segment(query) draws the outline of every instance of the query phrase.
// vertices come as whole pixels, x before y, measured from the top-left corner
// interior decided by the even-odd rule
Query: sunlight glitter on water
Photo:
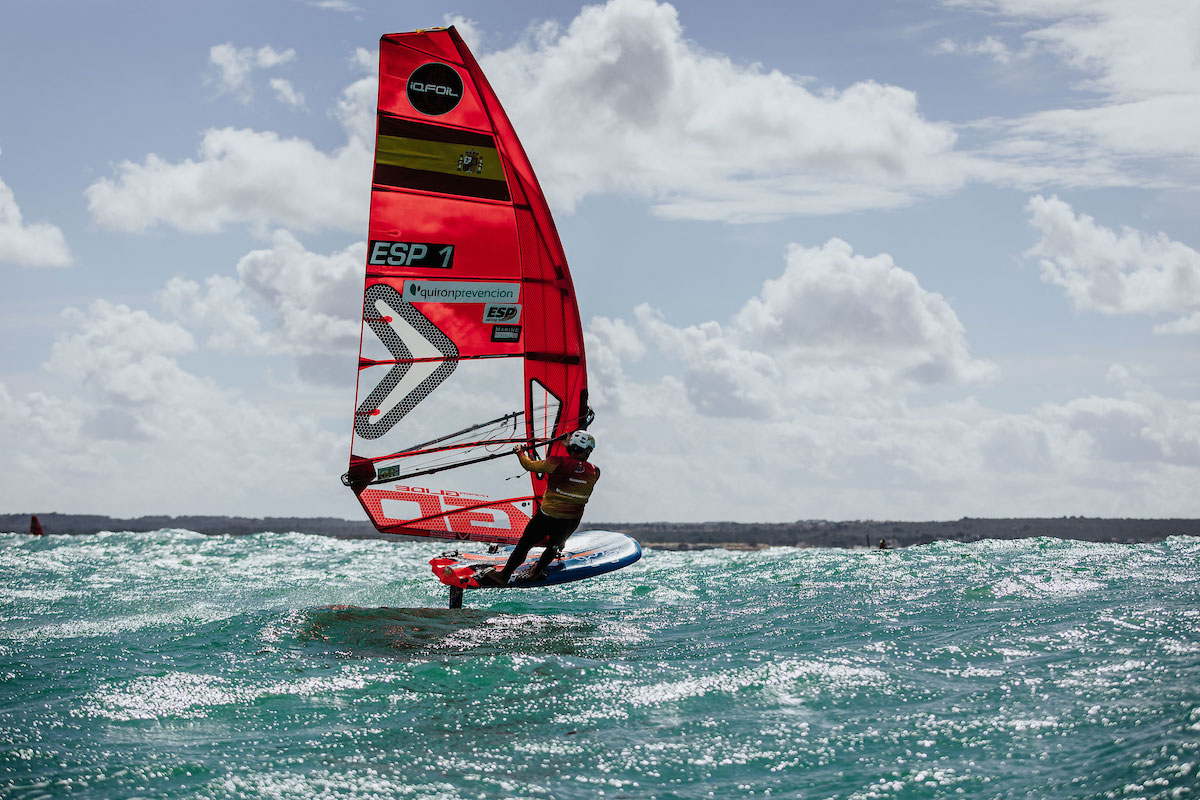
[[[6,693],[0,706],[0,784],[6,797],[417,797],[672,798],[754,796],[827,798],[1192,797],[1200,753],[1200,611],[1200,546],[1180,538],[1153,545],[1096,545],[1048,540],[940,544],[892,552],[772,549],[748,553],[648,551],[642,562],[612,575],[553,589],[471,593],[464,611],[445,611],[445,589],[427,573],[431,544],[333,540],[299,534],[220,537],[167,531],[79,538],[0,537],[0,673]]]

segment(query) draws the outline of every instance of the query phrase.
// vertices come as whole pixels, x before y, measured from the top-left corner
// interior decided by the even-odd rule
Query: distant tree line
[[[351,521],[334,518],[314,518],[280,517],[254,518],[218,516],[146,516],[127,519],[96,515],[46,513],[37,515],[46,534],[85,535],[108,531],[148,532],[163,529],[182,529],[209,535],[249,535],[266,532],[298,532],[347,538],[372,538],[380,535],[369,521]],[[31,514],[0,514],[0,530],[19,532],[28,531]]]
[[[1101,542],[1133,543],[1159,541],[1174,535],[1200,536],[1200,520],[1174,519],[1110,519],[1065,517],[997,519],[964,518],[956,521],[903,522],[864,520],[834,522],[814,520],[783,523],[746,523],[724,522],[690,523],[632,523],[594,526],[623,530],[643,542],[675,543],[678,549],[718,546],[746,547],[752,546],[877,547],[882,539],[891,547],[904,547],[946,540],[969,542],[987,539],[1017,539],[1043,537]]]
[[[987,539],[1018,539],[1036,537],[1127,543],[1159,541],[1174,535],[1200,536],[1200,520],[1178,519],[1110,519],[1067,517],[1038,519],[992,519],[964,518],[957,521],[926,522],[850,521],[801,521],[785,523],[708,522],[704,523],[585,523],[584,529],[623,530],[647,546],[671,549],[699,549],[722,547],[738,549],[771,546],[846,547],[877,547],[882,539],[891,547],[904,547],[946,540],[969,542]],[[326,518],[273,517],[257,518],[213,516],[148,516],[125,520],[105,516],[46,513],[38,515],[46,534],[86,535],[106,531],[142,532],[173,528],[213,535],[247,535],[266,532],[297,532],[345,538],[410,539],[377,532],[369,522]],[[30,514],[0,514],[0,531],[28,532]]]

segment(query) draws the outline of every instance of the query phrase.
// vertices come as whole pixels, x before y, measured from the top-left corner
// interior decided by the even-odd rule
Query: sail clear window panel
[[[356,433],[354,444],[356,456],[371,458],[396,453],[513,412],[523,415],[519,400],[523,381],[522,364],[520,358],[498,358],[457,362],[454,371],[383,435],[375,439],[364,438]],[[390,364],[361,369],[359,388],[360,403],[390,373]],[[457,442],[510,439],[514,424],[496,425],[456,437]],[[428,373],[442,362],[414,363],[402,383],[407,386],[417,385],[417,379],[409,380],[407,375]],[[524,422],[518,419],[516,438],[524,437]]]
[[[534,440],[547,440],[553,438],[558,430],[558,423],[562,405],[562,401],[540,381],[533,378],[530,382],[530,394],[529,403],[530,413],[529,426]],[[546,452],[546,447],[537,447],[538,456],[543,458]]]

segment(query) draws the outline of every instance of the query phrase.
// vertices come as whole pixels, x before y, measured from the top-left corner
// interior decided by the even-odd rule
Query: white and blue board
[[[495,552],[482,551],[451,551],[429,561],[436,577],[452,589],[452,604],[455,589],[496,588],[535,588],[571,582],[596,576],[622,568],[638,561],[642,554],[640,544],[628,535],[613,531],[584,531],[572,535],[565,543],[562,554],[548,565],[545,576],[538,580],[514,580],[505,586],[481,585],[474,577],[489,568],[499,569],[504,566],[513,550],[512,546],[497,548]],[[515,573],[518,577],[523,570],[532,569],[542,552],[542,548],[533,548],[527,558]]]

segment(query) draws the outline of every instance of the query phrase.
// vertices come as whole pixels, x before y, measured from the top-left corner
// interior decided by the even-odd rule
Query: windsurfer
[[[595,484],[600,476],[600,470],[586,460],[595,446],[595,437],[586,431],[577,429],[568,439],[566,458],[549,456],[542,460],[531,459],[524,451],[526,447],[518,445],[513,451],[526,471],[546,474],[547,486],[540,501],[540,507],[529,522],[503,569],[490,572],[483,576],[483,580],[494,585],[506,585],[513,572],[523,563],[531,547],[545,544],[545,550],[526,579],[535,580],[540,578],[568,538],[578,527]]]

